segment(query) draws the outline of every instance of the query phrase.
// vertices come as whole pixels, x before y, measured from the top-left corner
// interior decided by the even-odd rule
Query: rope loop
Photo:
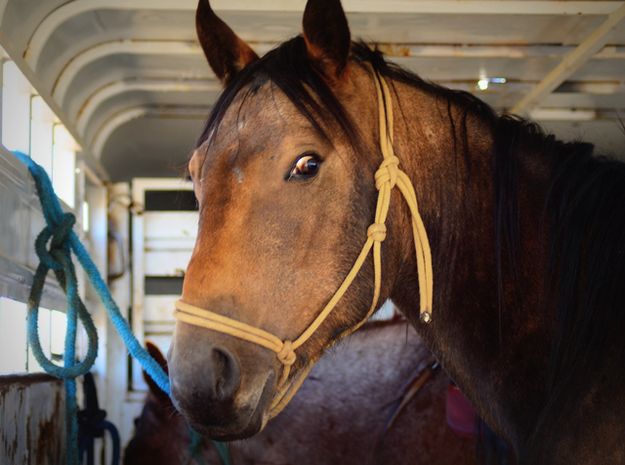
[[[367,232],[367,236],[375,242],[382,242],[386,239],[387,233],[387,227],[382,223],[374,223],[369,226]]]
[[[289,340],[283,342],[283,345],[281,349],[277,354],[277,358],[281,361],[280,362],[286,366],[290,366],[294,364],[297,357],[295,352],[293,348],[293,342]]]
[[[400,161],[399,158],[393,155],[387,158],[381,163],[379,168],[375,174],[375,184],[378,191],[386,184],[390,184],[391,189],[396,185],[399,173],[399,165]]]
[[[64,213],[61,218],[59,224],[54,227],[49,224],[43,229],[37,237],[35,243],[35,247],[36,253],[41,262],[47,267],[55,271],[59,271],[63,270],[65,262],[64,258],[69,252],[69,237],[76,220],[72,213]],[[49,249],[45,246],[51,238]]]
[[[70,234],[76,222],[76,219],[73,213],[66,212],[62,215],[60,223],[57,225],[52,234],[51,248],[60,248],[67,244],[69,244]]]
[[[59,257],[53,257],[52,253],[47,248],[47,243],[53,234],[51,228],[46,226],[42,230],[37,237],[35,241],[35,251],[40,261],[47,269],[51,269],[55,271],[59,271],[63,269],[63,265],[58,260]]]

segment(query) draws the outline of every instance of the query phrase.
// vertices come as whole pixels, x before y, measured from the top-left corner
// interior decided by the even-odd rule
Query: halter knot
[[[64,213],[61,220],[56,226],[52,227],[49,225],[43,229],[36,239],[35,244],[35,248],[37,255],[42,263],[50,269],[58,271],[63,269],[64,258],[66,257],[65,253],[69,246],[69,236],[76,221],[75,216],[71,213]],[[49,250],[46,248],[47,242],[51,238]]]
[[[396,184],[399,172],[399,168],[398,168],[400,161],[397,156],[390,156],[383,161],[378,169],[375,174],[375,184],[378,191],[381,189],[384,184],[389,183],[392,189]]]
[[[369,226],[367,231],[367,235],[375,242],[382,242],[385,240],[387,233],[387,229],[384,223],[374,223]]]
[[[288,340],[283,342],[282,349],[277,353],[277,357],[280,361],[280,362],[286,366],[290,366],[294,364],[297,358],[293,348],[293,342]]]

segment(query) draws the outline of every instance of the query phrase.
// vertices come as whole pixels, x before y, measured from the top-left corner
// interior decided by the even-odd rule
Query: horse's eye
[[[312,153],[307,153],[298,157],[287,179],[310,179],[318,174],[322,161],[318,154]]]

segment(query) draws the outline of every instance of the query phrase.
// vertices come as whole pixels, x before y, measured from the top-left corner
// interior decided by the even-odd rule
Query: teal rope
[[[46,171],[24,153],[12,152],[27,167],[34,180],[46,225],[35,241],[35,249],[40,261],[34,276],[28,303],[28,314],[27,327],[29,344],[37,361],[46,372],[64,381],[66,393],[67,445],[67,465],[79,464],[77,441],[78,432],[75,378],[88,372],[96,359],[98,342],[97,331],[93,322],[79,295],[75,268],[70,255],[74,254],[85,271],[89,281],[104,305],[110,319],[131,355],[139,362],[144,370],[166,394],[170,395],[170,386],[168,376],[160,366],[139,343],[110,294],[107,286],[84,246],[73,230],[76,218],[70,213],[64,213]],[[46,276],[49,270],[53,270],[56,278],[67,297],[67,328],[65,340],[64,366],[57,366],[45,356],[41,346],[38,327],[38,313]],[[87,333],[88,345],[87,354],[82,362],[77,363],[75,349],[78,319],[82,323]],[[231,465],[228,450],[225,445],[214,441],[224,464]]]
[[[203,437],[193,429],[189,427],[190,440],[188,450],[189,458],[194,461],[199,465],[206,463],[202,455],[202,451]],[[231,460],[229,450],[226,444],[214,441],[212,442],[217,451],[222,464],[230,464]]]

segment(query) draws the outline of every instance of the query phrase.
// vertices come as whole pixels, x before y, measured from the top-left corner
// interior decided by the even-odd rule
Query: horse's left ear
[[[350,32],[346,16],[341,4],[340,0],[308,0],[303,17],[303,33],[309,57],[330,80],[340,80],[345,70],[349,56],[351,41]]]

